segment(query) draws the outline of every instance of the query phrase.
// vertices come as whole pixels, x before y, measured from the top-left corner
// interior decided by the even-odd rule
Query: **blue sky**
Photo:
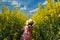
[[[2,2],[4,3],[0,4],[0,9],[2,6],[3,5],[7,5],[11,10],[14,6],[19,7],[19,9],[26,13],[34,13],[38,6],[38,3],[42,3],[43,6],[44,4],[45,6],[46,2],[45,0],[11,0],[5,1],[7,0],[2,0]]]

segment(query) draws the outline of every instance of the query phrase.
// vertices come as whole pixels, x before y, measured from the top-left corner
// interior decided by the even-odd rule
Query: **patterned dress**
[[[31,37],[31,31],[32,31],[31,27],[25,26],[23,34],[20,40],[32,40]]]

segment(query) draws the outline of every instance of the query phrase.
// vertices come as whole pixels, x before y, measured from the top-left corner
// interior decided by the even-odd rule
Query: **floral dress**
[[[20,40],[31,40],[31,27],[30,29],[27,25],[26,27],[25,25],[23,34]]]

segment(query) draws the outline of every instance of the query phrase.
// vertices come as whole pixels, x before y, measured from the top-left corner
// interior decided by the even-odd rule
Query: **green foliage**
[[[32,38],[35,40],[58,40],[60,37],[60,29],[59,31],[60,25],[60,1],[53,3],[55,4],[51,4],[52,2],[52,0],[47,0],[47,4],[42,10],[41,8],[40,10],[41,4],[40,7],[37,8],[39,8],[36,12],[31,18],[36,22],[35,26],[33,28],[32,34]]]
[[[0,15],[0,40],[20,40],[20,37],[22,33],[21,31],[21,27],[25,25],[25,20],[26,22],[27,18],[23,13],[24,12],[19,11],[16,7],[16,10],[14,10],[10,11],[7,6],[5,6],[1,9],[3,10],[1,14]]]

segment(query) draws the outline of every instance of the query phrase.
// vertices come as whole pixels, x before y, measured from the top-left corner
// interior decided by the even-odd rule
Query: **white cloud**
[[[25,5],[24,7],[20,8],[20,10],[26,10],[27,9]]]
[[[56,1],[52,0],[53,3]]]
[[[6,2],[6,0],[2,0],[2,2]]]
[[[14,6],[18,7],[22,4],[17,1],[13,1],[10,3]]]
[[[36,9],[30,10],[29,13],[33,13],[37,10],[39,9],[37,7]]]
[[[2,0],[2,2],[12,2],[14,0]]]
[[[12,0],[8,0],[8,2],[12,2]]]
[[[46,1],[42,3],[42,5],[46,5],[47,3],[47,1]]]

